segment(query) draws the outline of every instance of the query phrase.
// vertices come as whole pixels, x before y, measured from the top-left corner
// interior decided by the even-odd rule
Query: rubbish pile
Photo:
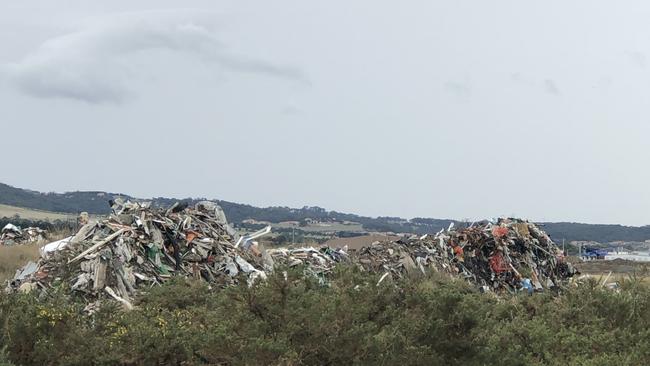
[[[291,267],[304,265],[306,274],[324,278],[340,263],[353,264],[368,272],[381,274],[380,283],[389,278],[401,278],[408,274],[434,272],[444,273],[456,278],[465,279],[485,292],[512,293],[519,291],[532,292],[559,287],[576,272],[572,265],[566,261],[562,252],[544,231],[534,224],[523,220],[513,219],[501,219],[496,224],[482,223],[465,228],[451,228],[431,236],[414,237],[392,241],[376,242],[359,250],[335,249],[327,247],[283,248],[266,250],[275,263]]]
[[[465,228],[444,230],[434,235],[374,243],[370,246],[348,252],[347,248],[315,247],[259,249],[254,239],[269,233],[269,227],[241,238],[228,224],[221,208],[213,202],[200,202],[192,207],[178,203],[166,210],[153,208],[147,203],[122,202],[118,200],[112,203],[113,213],[105,220],[87,222],[74,236],[43,246],[39,263],[32,262],[17,272],[8,289],[12,291],[38,291],[43,294],[62,284],[86,299],[90,306],[102,299],[115,299],[130,309],[132,299],[138,292],[162,283],[174,275],[204,279],[212,285],[222,287],[244,280],[250,284],[259,279],[263,279],[277,266],[303,266],[306,275],[316,276],[324,282],[336,265],[347,263],[373,273],[382,274],[380,283],[388,278],[400,278],[410,273],[442,272],[468,281],[486,292],[532,292],[561,286],[575,271],[548,235],[533,223],[515,219],[502,219],[495,223],[482,223]]]
[[[88,222],[74,236],[46,246],[39,264],[31,263],[19,271],[9,285],[11,290],[48,292],[52,288],[65,284],[75,293],[84,297],[89,303],[104,298],[112,298],[124,304],[127,308],[131,307],[131,299],[141,290],[160,284],[174,275],[202,278],[215,285],[229,285],[243,278],[249,281],[266,277],[259,257],[254,255],[251,250],[241,250],[236,247],[239,237],[235,230],[229,226],[221,209],[217,204],[208,201],[200,202],[193,207],[178,203],[166,210],[152,208],[149,203],[125,202],[118,200],[112,203],[112,213],[108,218],[98,222]]]
[[[30,227],[23,229],[13,224],[9,223],[0,231],[0,245],[20,245],[38,242],[46,239],[46,231],[37,227]]]
[[[563,253],[544,231],[534,224],[523,220],[513,219],[501,219],[496,224],[484,223],[464,228],[456,229],[452,227],[433,236],[428,235],[410,240],[375,244],[361,249],[356,255],[357,261],[364,269],[374,272],[384,272],[392,277],[400,277],[409,272],[430,270],[449,274],[453,276],[463,278],[486,292],[513,292],[524,290],[530,293],[558,287],[576,272],[572,265],[564,260]]]

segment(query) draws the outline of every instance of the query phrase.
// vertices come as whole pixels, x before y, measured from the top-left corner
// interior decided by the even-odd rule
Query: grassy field
[[[39,255],[39,244],[31,244],[27,245],[5,246],[0,246],[0,283],[3,283],[7,280],[13,278],[17,269],[23,266],[31,260],[34,261],[38,259]]]
[[[612,273],[644,275],[650,273],[650,263],[646,262],[640,262],[620,259],[608,260],[581,261],[577,259],[573,259],[572,261],[580,271],[581,273],[590,274],[598,274],[612,272]]]
[[[36,261],[39,257],[39,247],[46,242],[26,245],[0,246],[0,283],[3,283],[14,276],[17,269],[22,267],[30,260]],[[71,214],[51,212],[0,204],[0,217],[6,217],[10,218],[16,215],[23,219],[32,220],[47,221],[62,220],[60,221],[76,220],[76,215]],[[68,232],[58,232],[56,233],[50,233],[48,240],[45,242],[55,241],[71,234]]]
[[[640,262],[620,259],[610,260],[596,260],[583,262],[576,258],[572,258],[572,262],[579,271],[584,275],[588,275],[597,280],[611,282],[618,282],[633,279],[646,283],[650,283],[650,263],[646,262]]]
[[[15,274],[16,270],[22,267],[30,261],[36,261],[40,258],[39,248],[47,243],[68,237],[72,233],[65,231],[59,231],[61,232],[50,233],[48,239],[43,242],[23,245],[0,246],[0,284],[4,284],[4,282],[12,278]]]
[[[337,231],[356,232],[363,232],[364,230],[362,224],[348,224],[338,223],[315,225],[309,225],[301,227],[296,225],[292,225],[288,223],[272,223],[272,228],[279,228],[288,229],[293,228],[302,230],[306,232],[333,232]]]
[[[0,204],[0,217],[12,217],[18,214],[22,219],[37,220],[62,220],[75,219],[76,215],[71,214],[51,212],[19,207],[12,206]]]

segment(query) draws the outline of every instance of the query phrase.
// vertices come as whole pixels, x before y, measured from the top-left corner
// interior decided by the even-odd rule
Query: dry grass
[[[70,214],[52,212],[32,209],[12,206],[0,204],[0,217],[12,217],[15,215],[17,215],[24,219],[35,220],[63,220],[76,219],[76,215]]]
[[[25,265],[28,261],[32,260],[33,261],[39,259],[39,244],[30,244],[28,245],[0,246],[0,281],[4,282],[14,276],[17,269],[18,269]]]
[[[608,260],[603,260],[581,261],[575,258],[572,262],[579,271],[584,275],[588,275],[595,279],[604,282],[606,278],[608,283],[615,282],[621,283],[627,281],[639,281],[643,283],[650,283],[650,263],[646,262],[640,262],[620,259]]]
[[[340,248],[347,245],[349,249],[354,249],[358,250],[364,247],[371,246],[373,242],[378,241],[392,241],[397,240],[401,237],[396,236],[392,236],[380,234],[368,234],[368,235],[346,238],[340,238],[330,239],[322,245],[331,247]]]
[[[336,223],[326,224],[322,226],[320,225],[309,225],[301,227],[301,226],[294,225],[284,222],[286,223],[273,223],[271,224],[273,228],[280,228],[284,229],[293,228],[301,230],[307,232],[332,232],[339,231],[358,232],[362,232],[365,230],[361,224],[350,224]]]
[[[44,242],[22,245],[0,246],[0,290],[3,286],[3,283],[7,280],[13,278],[17,269],[21,268],[30,261],[36,261],[40,258],[39,248],[45,244],[54,241],[67,237],[72,234],[68,231],[57,231],[48,235],[48,240]]]
[[[650,273],[650,263],[646,262],[641,262],[619,259],[612,260],[599,260],[585,261],[575,260],[571,262],[579,269],[581,273],[592,274],[609,273],[610,271],[615,274],[620,274],[624,275],[629,274],[646,275]]]

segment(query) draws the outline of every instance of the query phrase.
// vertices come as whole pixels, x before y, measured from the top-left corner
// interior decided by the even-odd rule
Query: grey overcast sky
[[[43,191],[104,190],[140,196],[201,196],[257,205],[315,206],[367,215],[469,219],[514,215],[537,220],[650,225],[650,5],[647,1],[557,0],[535,1],[369,1],[124,1],[43,1],[0,2],[0,155],[3,161],[0,182]]]

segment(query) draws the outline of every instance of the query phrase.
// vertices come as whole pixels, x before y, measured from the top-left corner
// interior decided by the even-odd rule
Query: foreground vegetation
[[[56,293],[49,298],[40,300],[31,295],[1,295],[0,300],[0,347],[5,365],[190,365],[217,364],[240,365],[330,365],[353,364],[382,365],[535,365],[539,364],[606,365],[640,365],[650,363],[650,290],[640,281],[627,281],[619,293],[604,289],[594,281],[560,294],[519,295],[503,299],[479,293],[461,282],[436,277],[412,278],[396,283],[384,282],[376,287],[377,277],[345,267],[333,275],[329,287],[312,278],[304,279],[300,272],[276,273],[265,282],[249,288],[245,285],[212,292],[203,283],[179,279],[144,295],[135,310],[126,313],[114,305],[105,305],[91,316],[83,315],[83,304]]]

